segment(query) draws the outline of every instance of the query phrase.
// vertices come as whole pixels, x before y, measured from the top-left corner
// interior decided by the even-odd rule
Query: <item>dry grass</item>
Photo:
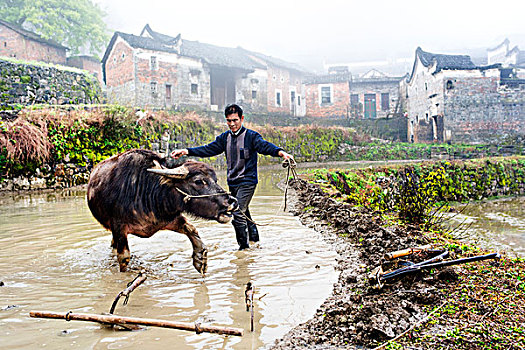
[[[24,117],[20,117],[11,122],[4,122],[2,130],[0,132],[0,147],[6,151],[7,159],[14,162],[20,161],[27,162],[33,161],[38,163],[42,163],[48,160],[50,156],[52,146],[48,140],[47,135],[47,125],[44,123],[35,125],[31,123]]]

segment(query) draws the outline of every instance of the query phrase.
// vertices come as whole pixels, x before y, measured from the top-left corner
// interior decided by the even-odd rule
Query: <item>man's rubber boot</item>
[[[258,231],[257,226],[257,225],[250,222],[248,222],[247,225],[249,236],[249,241],[252,242],[257,242],[260,240]]]
[[[247,228],[246,226],[236,227],[234,226],[237,241],[239,245],[239,250],[249,249],[248,235]]]

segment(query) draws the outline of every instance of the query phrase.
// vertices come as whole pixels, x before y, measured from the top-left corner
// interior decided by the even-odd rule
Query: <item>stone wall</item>
[[[102,92],[99,84],[96,78],[86,72],[67,67],[53,66],[43,64],[39,65],[26,63],[21,63],[9,60],[0,59],[0,104],[6,105],[17,104],[29,105],[36,104],[71,104],[98,103],[102,102]]]
[[[104,84],[102,70],[102,66],[100,60],[90,56],[72,56],[67,58],[67,66],[74,67],[85,70],[89,72],[95,76],[99,82],[102,87]]]
[[[37,171],[31,176],[21,176],[0,181],[0,191],[42,190],[47,189],[54,189],[67,188],[87,184],[89,178],[90,170],[86,167],[82,167],[72,163],[60,163],[52,167],[46,164],[37,169]]]
[[[453,87],[445,93],[444,111],[445,121],[445,132],[452,142],[484,143],[500,141],[508,137],[519,135],[525,136],[525,86],[510,88],[505,85],[500,85],[498,78],[458,79],[453,80]]]

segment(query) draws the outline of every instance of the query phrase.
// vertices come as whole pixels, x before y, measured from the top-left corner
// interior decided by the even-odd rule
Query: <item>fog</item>
[[[194,0],[182,1],[152,0],[148,1],[128,0],[93,0],[107,13],[106,21],[110,30],[138,35],[147,22],[155,31],[174,36],[180,33],[183,38],[226,47],[241,47],[299,64],[321,74],[331,64],[350,64],[352,73],[364,69],[364,62],[374,61],[374,66],[391,74],[409,70],[413,62],[415,49],[420,46],[426,51],[437,53],[469,54],[475,57],[486,56],[486,49],[495,47],[505,39],[525,50],[525,27],[522,22],[525,12],[525,1],[505,0],[490,3],[468,0],[443,0],[439,1],[399,0],[354,1],[334,0],[312,1],[267,0],[259,2],[243,0]]]

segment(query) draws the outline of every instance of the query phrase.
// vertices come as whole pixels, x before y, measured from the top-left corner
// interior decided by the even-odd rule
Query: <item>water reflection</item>
[[[506,251],[512,254],[525,256],[525,197],[514,197],[488,201],[474,202],[456,207],[458,213],[449,221],[449,226],[455,230],[453,234],[459,238],[467,239],[487,249],[494,250]]]

